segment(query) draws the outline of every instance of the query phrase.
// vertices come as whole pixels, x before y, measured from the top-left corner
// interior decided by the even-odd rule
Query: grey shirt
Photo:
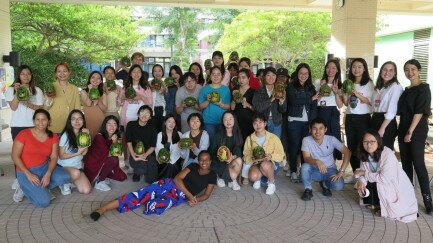
[[[181,87],[177,90],[175,98],[175,106],[177,107],[182,106],[182,104],[185,98],[189,97],[193,97],[197,99],[197,102],[202,86],[198,84],[197,84],[193,93],[189,93],[184,86]],[[184,108],[183,112],[181,114],[181,129],[183,133],[189,130],[189,129],[188,125],[186,121],[189,115],[196,112],[201,113],[200,110],[198,110],[193,107],[191,108]]]
[[[304,138],[302,142],[301,150],[309,153],[313,159],[317,159],[321,161],[328,167],[335,167],[335,161],[333,153],[335,148],[341,152],[342,152],[344,145],[336,138],[332,136],[326,135],[324,137],[322,144],[317,144],[311,135]]]

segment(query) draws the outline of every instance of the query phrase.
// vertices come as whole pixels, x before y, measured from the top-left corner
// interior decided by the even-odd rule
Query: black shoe
[[[132,181],[135,182],[139,182],[140,180],[140,175],[134,174],[133,173]]]
[[[312,198],[313,197],[312,190],[307,188],[307,190],[306,188],[303,194],[302,199],[302,200],[306,201],[310,201]]]
[[[96,212],[92,212],[90,215],[90,216],[94,221],[98,221],[98,220],[100,217],[101,216],[100,213],[99,213],[95,211]]]
[[[323,181],[320,181],[319,183],[322,189],[322,193],[324,196],[331,197],[332,195],[332,193],[330,189],[329,188],[325,188],[324,184],[323,186]]]
[[[431,214],[433,210],[432,201],[432,199],[431,194],[422,194],[425,207],[426,211],[427,214]]]

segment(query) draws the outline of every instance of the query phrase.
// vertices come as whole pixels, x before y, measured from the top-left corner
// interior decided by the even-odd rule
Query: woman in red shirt
[[[33,116],[34,128],[29,128],[21,131],[16,138],[13,144],[12,153],[12,158],[17,168],[17,177],[20,187],[17,189],[19,193],[23,193],[35,206],[43,208],[48,206],[52,197],[49,190],[55,187],[70,182],[70,175],[62,167],[57,167],[58,153],[59,148],[58,141],[58,136],[48,129],[48,125],[51,120],[50,114],[45,109],[37,109]]]

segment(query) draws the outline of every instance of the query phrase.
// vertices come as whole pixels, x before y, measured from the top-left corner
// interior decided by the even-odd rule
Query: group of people
[[[117,71],[109,66],[105,67],[102,74],[96,71],[90,73],[86,87],[80,91],[69,80],[71,71],[66,63],[59,63],[55,68],[54,95],[36,87],[30,67],[23,65],[18,70],[15,82],[5,94],[12,110],[11,128],[13,140],[12,158],[16,167],[16,175],[14,200],[20,202],[25,195],[36,207],[47,207],[52,199],[49,189],[59,186],[62,194],[67,196],[75,186],[80,193],[87,194],[94,188],[103,191],[111,190],[109,179],[120,181],[127,179],[127,173],[131,173],[133,182],[139,182],[143,176],[148,186],[120,197],[92,213],[91,217],[96,221],[105,211],[115,209],[125,212],[144,205],[146,214],[159,214],[171,207],[186,201],[192,206],[209,198],[215,186],[241,190],[240,184],[248,185],[251,181],[254,190],[266,185],[266,194],[273,195],[276,189],[274,176],[279,170],[282,163],[287,160],[287,175],[294,181],[302,180],[305,190],[301,199],[308,201],[313,197],[312,182],[318,180],[324,196],[332,196],[331,190],[342,190],[344,186],[343,174],[350,163],[362,203],[368,205],[379,215],[405,222],[416,220],[418,208],[412,183],[414,167],[419,181],[427,214],[432,212],[432,202],[424,156],[424,144],[427,137],[431,98],[429,85],[420,80],[421,65],[414,58],[405,63],[403,71],[412,84],[404,90],[397,80],[397,68],[395,63],[387,62],[382,65],[375,86],[370,77],[366,61],[360,57],[351,61],[348,78],[353,81],[353,91],[343,86],[339,61],[334,59],[327,61],[322,79],[313,82],[310,66],[305,63],[299,64],[290,76],[287,69],[268,67],[259,71],[256,77],[252,71],[250,59],[233,53],[226,67],[221,51],[214,51],[210,65],[205,65],[205,72],[200,63],[193,63],[185,74],[176,64],[170,68],[168,79],[164,80],[164,68],[156,63],[151,70],[152,80],[142,68],[144,57],[141,53],[134,53],[131,58],[132,65]],[[345,123],[347,147],[341,142],[340,117],[343,106],[346,106]],[[111,146],[117,143],[122,144],[125,168],[119,168],[119,154],[112,155]],[[398,136],[403,171],[394,153],[394,140]],[[18,90],[23,87],[29,90],[30,98],[24,101],[19,99]],[[90,142],[82,144],[83,133],[90,137]],[[328,86],[331,92],[321,92],[322,86]],[[336,161],[342,159],[342,165],[337,169]],[[117,79],[121,79],[114,85],[107,82]],[[397,114],[401,120],[397,126]]]

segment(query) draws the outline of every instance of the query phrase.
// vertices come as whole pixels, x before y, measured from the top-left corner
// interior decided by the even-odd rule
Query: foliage
[[[237,17],[241,12],[242,14],[242,10],[236,9],[202,9],[200,14],[204,16],[208,16],[213,19],[212,20],[204,26],[205,30],[208,30],[213,32],[209,39],[211,46],[216,46],[219,40],[224,33],[224,31],[225,25],[230,24],[236,16]]]
[[[71,65],[73,73],[72,81],[80,86],[87,75],[81,63],[85,61],[92,63],[103,63],[120,57],[128,53],[144,37],[136,31],[138,25],[132,18],[132,12],[130,7],[80,4],[58,4],[24,3],[11,3],[11,16],[12,40],[13,49],[20,52],[22,56],[22,62],[32,66],[39,81],[44,82],[52,77],[54,65],[60,61],[64,61]]]
[[[298,63],[305,62],[311,66],[314,78],[319,78],[323,70],[324,63],[326,52],[326,45],[329,39],[331,28],[331,18],[329,13],[318,13],[275,11],[247,11],[242,13],[234,19],[230,25],[226,25],[224,34],[219,41],[217,48],[227,55],[231,52],[236,50],[242,56],[250,57],[253,62],[259,62],[271,58],[274,64],[280,65],[294,71]]]

